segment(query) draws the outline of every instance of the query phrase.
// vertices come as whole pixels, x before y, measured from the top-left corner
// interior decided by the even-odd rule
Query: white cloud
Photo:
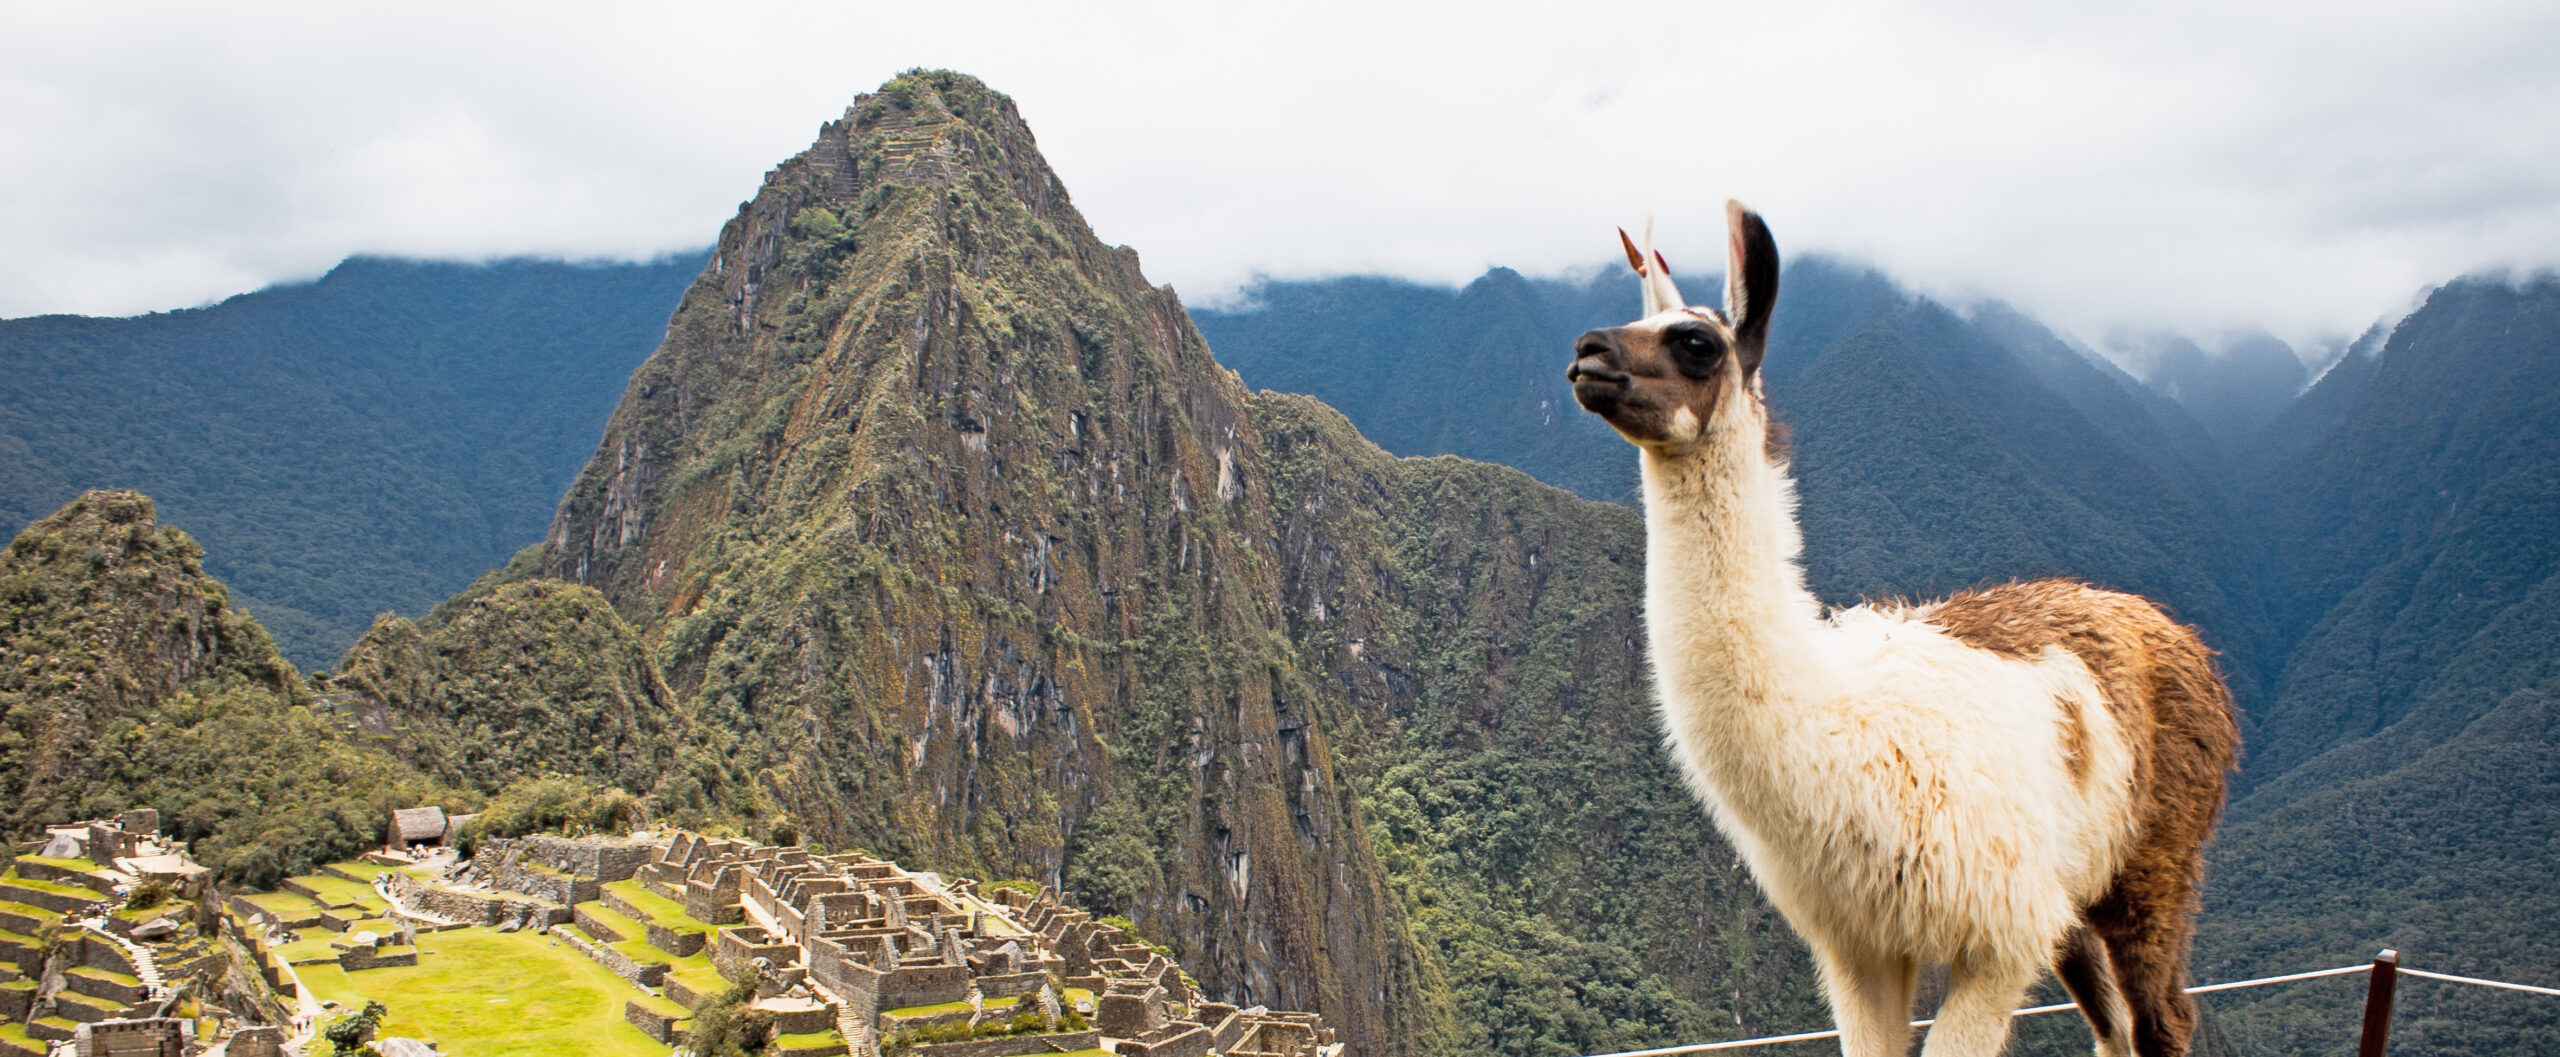
[[[1457,282],[1495,264],[1548,272],[1607,258],[1613,227],[1656,213],[1671,259],[1712,266],[1726,194],[1761,208],[1787,248],[1859,256],[1944,297],[1998,296],[2088,334],[2122,323],[2193,330],[2262,324],[2291,339],[2354,332],[2425,285],[2477,267],[2544,267],[2560,256],[2560,45],[2560,10],[2544,3],[2059,5],[1818,3],[1784,4],[1157,5],[1078,13],[1069,5],[200,5],[13,5],[0,23],[0,315],[173,308],[320,271],[349,253],[638,257],[705,244],[772,163],[799,149],[854,96],[910,65],[957,67],[1014,96],[1097,230],[1143,251],[1152,277],[1212,301],[1253,277],[1378,272]]]

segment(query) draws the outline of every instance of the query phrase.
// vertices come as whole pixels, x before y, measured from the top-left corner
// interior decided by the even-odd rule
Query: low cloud
[[[1549,273],[1608,258],[1615,228],[1654,216],[1672,262],[1712,271],[1727,194],[1761,208],[1791,253],[1820,249],[1871,261],[1924,291],[1957,300],[1996,296],[2080,332],[2263,326],[2292,342],[2351,335],[2425,286],[2474,269],[2548,267],[2560,249],[2560,10],[2545,4],[2152,4],[2065,11],[2044,4],[1804,5],[1289,5],[1231,11],[1201,4],[1077,14],[1068,5],[660,6],[121,4],[17,8],[0,40],[0,315],[136,312],[185,306],[321,271],[348,254],[637,258],[705,244],[774,162],[801,148],[858,93],[913,65],[960,68],[1014,96],[1093,225],[1195,301],[1226,299],[1250,279],[1369,272],[1454,283],[1496,264]]]

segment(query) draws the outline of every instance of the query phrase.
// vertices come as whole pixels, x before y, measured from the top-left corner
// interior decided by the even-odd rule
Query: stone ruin
[[[1209,1053],[1264,1053],[1294,1057],[1339,1057],[1343,1048],[1313,1014],[1281,1013],[1201,1001],[1174,960],[1063,901],[1055,891],[979,890],[975,882],[916,872],[860,853],[828,855],[679,833],[635,875],[652,890],[682,902],[699,921],[722,924],[712,955],[724,974],[737,978],[751,965],[764,970],[763,993],[773,996],[803,990],[834,1004],[845,1023],[859,1025],[874,1047],[892,1023],[978,1023],[1017,1014],[989,1015],[987,1003],[1014,998],[1006,1010],[1035,1010],[1054,1028],[1067,1013],[1056,988],[1082,988],[1094,995],[1086,1030],[915,1047],[923,1055],[946,1046],[973,1057],[1092,1048],[1109,1039],[1120,1053],[1164,1057],[1201,1057]],[[893,1011],[967,1003],[969,1012],[906,1020]]]

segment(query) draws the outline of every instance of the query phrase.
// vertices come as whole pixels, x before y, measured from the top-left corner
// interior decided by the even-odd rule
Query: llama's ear
[[[1726,312],[1747,372],[1757,367],[1765,351],[1770,322],[1779,289],[1779,257],[1774,241],[1763,219],[1736,201],[1728,200],[1729,260],[1727,273]]]
[[[1666,311],[1682,308],[1685,303],[1670,276],[1667,264],[1658,252],[1652,252],[1649,226],[1645,248],[1641,249],[1622,227],[1618,231],[1631,268],[1637,274],[1642,295],[1642,315],[1648,317]]]

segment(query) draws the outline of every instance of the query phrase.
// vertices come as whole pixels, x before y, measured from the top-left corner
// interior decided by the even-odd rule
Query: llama
[[[1690,785],[1771,901],[1812,948],[1846,1057],[1901,1057],[1919,968],[1948,963],[1950,988],[1924,1048],[1925,1057],[1991,1057],[2006,1043],[2011,1011],[2048,965],[2080,1004],[2102,1057],[2173,1057],[2187,1053],[2196,1012],[2183,987],[2203,846],[2218,816],[2239,744],[2229,696],[2206,646],[2147,600],[2063,580],[2010,583],[1923,605],[1873,604],[1827,613],[1803,585],[1793,483],[1773,440],[1759,375],[1780,277],[1775,243],[1759,216],[1730,201],[1726,313],[1685,306],[1662,257],[1619,235],[1644,289],[1644,318],[1580,336],[1569,375],[1577,401],[1639,447],[1647,532],[1646,618],[1667,743]]]

